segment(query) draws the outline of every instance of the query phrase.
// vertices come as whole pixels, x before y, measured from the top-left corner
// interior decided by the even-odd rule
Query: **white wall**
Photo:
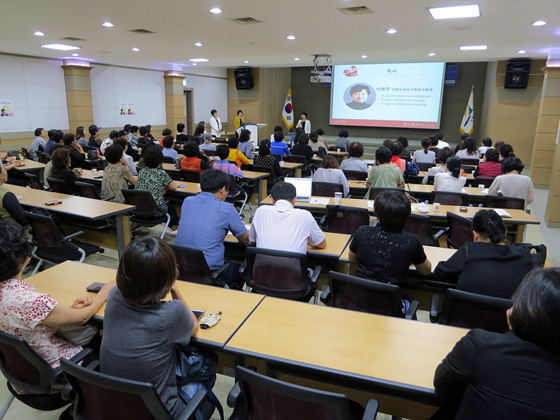
[[[60,61],[11,56],[0,54],[0,100],[12,100],[14,117],[0,117],[0,133],[34,131],[38,126],[47,129],[55,128],[63,130],[69,129],[64,74]]]
[[[104,127],[123,127],[126,123],[140,126],[148,124],[155,125],[165,125],[166,121],[165,100],[165,89],[163,72],[159,71],[131,69],[101,65],[94,65],[91,74],[91,85],[94,120],[95,124]],[[134,102],[135,110],[135,115],[128,116],[121,116],[119,106],[121,102]]]
[[[218,112],[218,116],[222,122],[228,122],[227,93],[227,69],[216,68],[200,69],[185,68],[184,73],[187,83],[186,89],[193,89],[194,115],[195,124],[199,121],[205,121],[207,124],[211,116],[210,111],[215,108]]]

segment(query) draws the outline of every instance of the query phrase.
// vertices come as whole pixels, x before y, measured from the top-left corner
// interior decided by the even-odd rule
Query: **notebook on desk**
[[[312,192],[312,178],[285,178],[285,182],[287,182],[295,186],[296,190],[296,201],[302,201],[309,202],[311,198]]]

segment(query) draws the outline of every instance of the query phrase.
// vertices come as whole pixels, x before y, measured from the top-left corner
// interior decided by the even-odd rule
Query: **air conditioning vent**
[[[79,42],[80,41],[86,41],[86,39],[82,39],[82,38],[67,36],[69,37],[61,38],[62,40],[71,41]]]
[[[356,7],[342,8],[338,10],[347,15],[351,15],[366,14],[373,13],[373,11],[367,7],[365,6],[358,6]]]
[[[154,34],[155,32],[145,29],[140,28],[140,29],[129,30],[129,32],[131,32],[141,34]]]
[[[467,30],[471,30],[472,28],[472,26],[451,26],[450,29],[456,31]]]
[[[253,24],[262,23],[262,21],[257,20],[251,17],[245,17],[241,18],[232,19],[230,20],[234,22],[243,25]]]

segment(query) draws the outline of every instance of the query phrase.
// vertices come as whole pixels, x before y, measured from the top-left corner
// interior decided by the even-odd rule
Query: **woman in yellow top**
[[[245,122],[245,118],[243,116],[243,112],[242,110],[238,110],[237,112],[237,116],[235,118],[235,129],[237,129]]]
[[[244,153],[238,150],[239,142],[238,138],[230,138],[228,141],[228,145],[230,152],[228,157],[228,161],[234,162],[240,169],[242,165],[249,165],[249,160],[244,154]]]

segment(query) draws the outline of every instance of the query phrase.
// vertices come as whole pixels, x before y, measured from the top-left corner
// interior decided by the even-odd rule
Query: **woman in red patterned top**
[[[501,164],[499,161],[499,153],[494,149],[488,149],[485,154],[483,160],[475,170],[473,174],[474,177],[489,177],[494,178],[498,176],[502,175],[502,171]]]

